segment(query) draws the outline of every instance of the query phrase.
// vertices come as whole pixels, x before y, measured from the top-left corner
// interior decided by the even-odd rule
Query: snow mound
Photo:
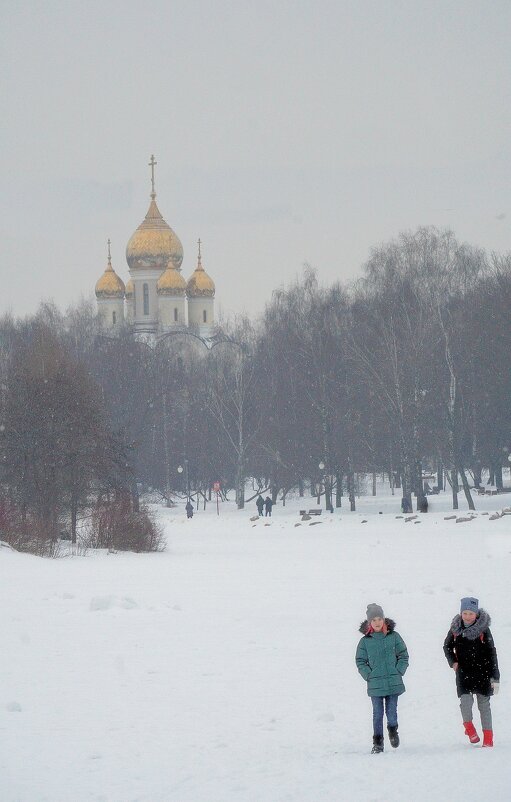
[[[123,597],[119,598],[112,595],[105,596],[92,597],[90,604],[90,611],[105,611],[115,607],[120,607],[124,609],[133,609],[138,608],[137,602],[133,599],[129,597]]]

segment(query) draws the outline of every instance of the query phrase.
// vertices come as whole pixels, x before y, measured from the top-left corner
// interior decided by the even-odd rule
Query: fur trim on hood
[[[370,622],[365,620],[360,624],[359,631],[364,635],[368,635],[368,631],[370,627]],[[396,624],[392,619],[386,618],[384,619],[387,629],[387,631],[390,632],[394,631]]]
[[[461,615],[459,614],[455,616],[451,623],[450,629],[456,637],[460,636],[470,640],[475,640],[480,637],[483,633],[487,631],[491,624],[491,619],[489,615],[484,609],[480,608],[479,611],[478,616],[475,621],[471,626],[467,627],[464,624]]]

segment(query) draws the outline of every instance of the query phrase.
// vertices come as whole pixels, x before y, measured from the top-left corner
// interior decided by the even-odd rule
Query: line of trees
[[[422,502],[424,469],[435,474],[438,487],[450,486],[455,509],[462,491],[473,508],[472,487],[480,488],[484,469],[497,489],[503,489],[502,471],[511,449],[511,256],[492,255],[456,240],[451,231],[421,228],[373,249],[361,280],[350,286],[320,287],[315,272],[308,268],[292,286],[274,293],[260,321],[240,318],[219,328],[214,346],[206,349],[199,339],[182,331],[154,342],[138,340],[128,328],[113,338],[98,331],[94,309],[86,303],[64,315],[47,305],[33,319],[22,322],[0,320],[1,397],[0,458],[4,514],[10,503],[55,535],[63,514],[68,517],[74,538],[80,510],[91,506],[91,499],[129,499],[130,510],[138,512],[140,488],[152,489],[170,504],[190,494],[199,505],[210,500],[213,481],[221,481],[223,492],[234,491],[239,508],[244,506],[248,478],[254,489],[285,497],[290,490],[324,492],[328,506],[340,506],[344,494],[354,510],[357,475],[384,473],[408,501]]]

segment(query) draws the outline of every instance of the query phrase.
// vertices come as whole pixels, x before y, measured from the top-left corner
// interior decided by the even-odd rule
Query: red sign
[[[213,483],[213,491],[218,493],[220,490],[220,482],[217,481]]]

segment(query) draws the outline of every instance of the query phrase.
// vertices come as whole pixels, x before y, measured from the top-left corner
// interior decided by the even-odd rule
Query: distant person
[[[265,516],[267,517],[271,517],[272,513],[272,508],[273,504],[272,499],[268,496],[267,496],[264,502],[265,512]]]
[[[261,495],[259,494],[256,500],[256,506],[258,511],[258,515],[261,516],[263,515],[264,501]]]
[[[407,498],[406,497],[402,497],[401,502],[401,509],[404,514],[412,513],[412,509],[411,504]]]
[[[189,519],[193,518],[193,514],[194,510],[193,506],[190,500],[188,500],[186,506],[185,504],[185,509],[187,514],[187,518]]]
[[[461,600],[460,613],[454,617],[444,643],[444,652],[450,667],[454,670],[456,677],[456,685],[465,733],[472,744],[481,741],[473,723],[472,710],[475,693],[480,716],[483,735],[483,747],[493,747],[493,735],[490,696],[498,694],[500,677],[496,648],[490,628],[491,620],[489,614],[479,606],[478,598],[466,597]]]
[[[428,511],[429,503],[428,505],[428,500],[426,496],[422,496],[422,497],[419,502],[419,511],[422,513],[427,513]]]
[[[372,754],[382,753],[384,749],[383,722],[385,708],[390,745],[395,749],[399,746],[397,707],[399,695],[406,691],[402,678],[408,667],[409,659],[406,646],[402,638],[395,630],[395,621],[385,617],[381,605],[373,603],[367,606],[366,618],[360,626],[359,630],[363,635],[357,647],[355,660],[359,673],[367,683],[367,692],[371,699],[373,708],[373,741]]]

